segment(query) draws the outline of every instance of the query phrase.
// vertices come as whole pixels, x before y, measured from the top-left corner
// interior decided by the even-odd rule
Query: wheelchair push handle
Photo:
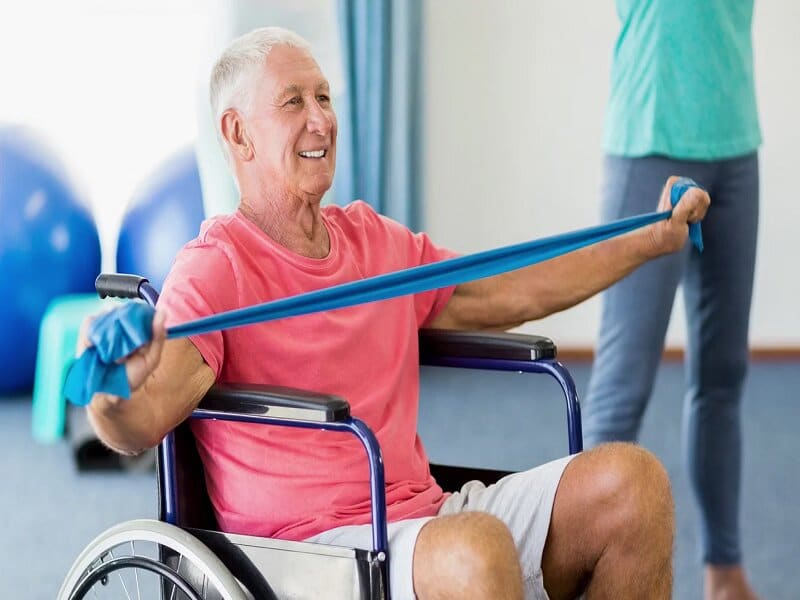
[[[95,288],[100,298],[114,297],[123,298],[143,299],[153,306],[158,298],[158,292],[150,285],[149,280],[144,277],[138,275],[115,273],[102,273],[95,279]]]

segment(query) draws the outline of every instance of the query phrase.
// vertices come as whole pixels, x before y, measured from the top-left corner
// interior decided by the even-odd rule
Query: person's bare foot
[[[743,568],[739,565],[735,566],[723,566],[705,565],[705,587],[704,600],[759,600],[757,595],[748,582]]]

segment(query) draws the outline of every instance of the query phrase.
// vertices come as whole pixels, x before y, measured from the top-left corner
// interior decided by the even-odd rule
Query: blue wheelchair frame
[[[256,392],[236,386],[215,386],[200,406],[193,411],[190,419],[210,419],[349,432],[360,440],[366,451],[369,464],[371,501],[372,549],[388,598],[389,582],[389,563],[384,468],[380,447],[374,434],[364,422],[351,416],[347,402],[335,396],[326,396],[271,386],[259,386]],[[564,366],[556,360],[556,348],[551,340],[539,336],[435,330],[422,330],[421,335],[420,365],[547,374],[555,378],[563,391],[566,401],[569,450],[570,455],[582,451],[582,439],[580,405],[573,379]],[[170,432],[158,449],[160,519],[174,525],[181,525],[177,492],[175,432]],[[142,299],[152,305],[156,304],[159,294],[146,279],[136,276],[116,274],[103,274],[97,279],[96,286],[101,297],[112,296]],[[307,411],[312,418],[296,418],[296,410]],[[259,399],[265,391],[272,403],[264,403]]]

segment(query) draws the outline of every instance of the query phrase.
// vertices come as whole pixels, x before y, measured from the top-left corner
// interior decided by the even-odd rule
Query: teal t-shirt
[[[606,114],[604,148],[608,154],[630,157],[658,154],[680,159],[711,160],[743,155],[754,151],[761,141],[755,97],[751,31],[753,0],[617,0],[617,9],[622,26],[614,51],[611,75],[611,91]]]

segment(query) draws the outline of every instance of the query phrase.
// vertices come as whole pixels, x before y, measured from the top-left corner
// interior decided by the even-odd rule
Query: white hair
[[[263,67],[272,48],[277,45],[282,45],[304,49],[310,52],[310,45],[304,38],[292,31],[279,27],[263,27],[254,30],[235,39],[222,54],[212,69],[210,81],[210,101],[216,129],[221,142],[223,142],[220,127],[220,119],[223,113],[230,108],[234,108],[245,111],[249,108],[250,95],[252,91],[252,80],[257,70]]]

